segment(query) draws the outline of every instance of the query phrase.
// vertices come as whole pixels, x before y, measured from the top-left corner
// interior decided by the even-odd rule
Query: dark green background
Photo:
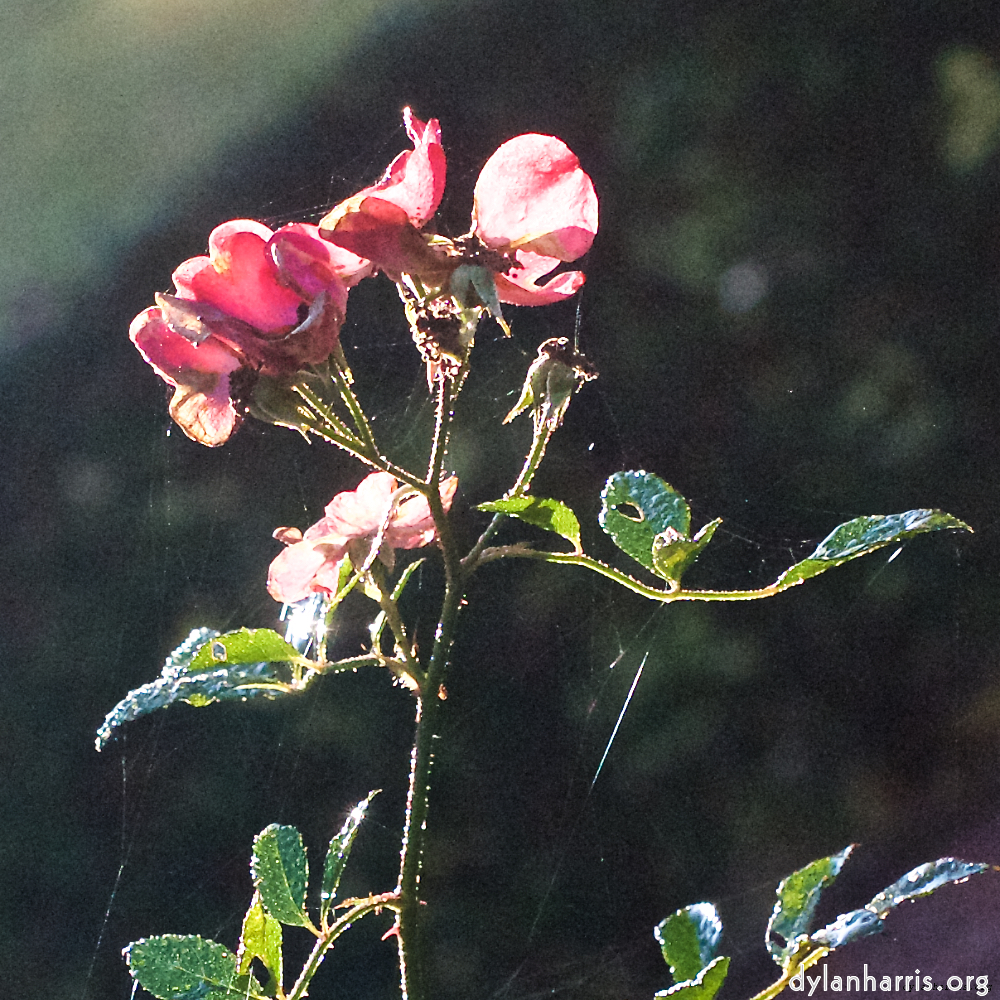
[[[412,717],[410,699],[378,673],[328,679],[297,702],[173,710],[132,725],[99,756],[91,739],[105,712],[130,688],[147,681],[192,626],[274,625],[277,608],[262,589],[276,525],[309,525],[335,491],[357,485],[361,466],[289,432],[250,423],[224,449],[208,451],[169,431],[164,388],[126,341],[128,322],[225,218],[311,219],[374,178],[406,143],[399,108],[441,118],[450,171],[441,231],[464,232],[477,170],[499,143],[522,131],[556,133],[577,152],[601,194],[601,235],[587,259],[579,338],[602,375],[577,397],[536,485],[579,511],[588,551],[613,556],[595,523],[600,485],[620,468],[655,469],[690,498],[696,523],[726,519],[690,581],[711,587],[763,585],[843,519],[938,506],[973,524],[976,535],[919,538],[887,564],[890,549],[763,604],[656,608],[582,571],[521,564],[487,566],[472,588],[449,685],[448,726],[437,768],[427,878],[438,998],[645,997],[670,984],[650,930],[670,910],[707,897],[721,907],[735,964],[723,997],[749,996],[774,977],[761,940],[777,879],[814,858],[861,840],[824,916],[858,905],[914,864],[951,852],[1000,863],[998,808],[998,347],[1000,26],[993,3],[793,2],[306,3],[21,3],[4,12],[3,192],[6,250],[0,263],[0,461],[3,466],[0,957],[4,994],[34,1000],[107,1000],[130,995],[120,947],[143,934],[195,931],[234,947],[249,894],[249,840],[270,821],[298,824],[315,857],[357,800],[381,786],[344,883],[350,893],[388,888],[393,882]],[[513,342],[484,322],[450,460],[463,479],[457,509],[500,495],[515,474],[528,422],[500,429],[538,341],[574,330],[575,306],[513,311]],[[996,882],[987,877],[894,914],[887,935],[837,956],[839,970],[1000,976]],[[377,430],[397,456],[417,454],[429,414],[420,367],[391,284],[380,278],[353,291],[344,341]],[[319,973],[312,997],[393,997],[395,975],[386,917],[358,926]],[[649,660],[602,774],[588,789],[636,668]],[[437,579],[427,570],[409,608],[427,642]],[[346,609],[341,650],[351,654],[363,637],[363,604]],[[471,536],[482,520],[465,512],[459,526]]]

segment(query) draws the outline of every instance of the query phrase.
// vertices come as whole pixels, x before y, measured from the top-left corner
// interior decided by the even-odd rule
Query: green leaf
[[[776,963],[783,969],[797,948],[800,938],[807,933],[822,892],[836,878],[853,849],[852,844],[837,854],[814,861],[781,881],[776,890],[778,898],[768,923],[765,939],[767,949]]]
[[[778,579],[777,584],[785,586],[794,585],[844,563],[891,544],[900,542],[922,533],[952,529],[973,531],[966,523],[940,510],[916,509],[899,514],[862,516],[842,524],[835,529],[821,542],[810,556],[786,570]]]
[[[714,522],[704,527],[694,539],[690,539],[690,510],[685,498],[657,475],[641,471],[617,472],[609,478],[602,492],[602,508],[598,522],[621,549],[652,572],[668,580],[679,580],[679,575],[697,556],[710,539],[719,522]]]
[[[245,662],[237,655],[236,662],[212,669],[195,666],[204,651],[217,642],[224,651],[231,636],[222,636],[214,630],[202,628],[193,630],[185,641],[168,656],[159,678],[132,691],[109,712],[97,733],[95,745],[99,752],[117,728],[123,724],[180,701],[200,707],[222,700],[243,700],[258,696],[273,698],[289,692],[288,682],[270,662]],[[275,649],[269,639],[264,644]],[[210,650],[204,657],[211,658]],[[270,633],[283,642],[275,633]]]
[[[874,897],[865,907],[841,915],[833,922],[812,935],[811,940],[832,950],[857,939],[882,931],[886,915],[900,903],[930,894],[945,884],[965,881],[971,876],[988,870],[990,866],[985,863],[970,863],[947,857],[918,866]]]
[[[913,869],[896,882],[875,896],[866,907],[882,916],[902,902],[930,894],[943,885],[966,880],[971,876],[986,871],[990,866],[985,863],[968,863],[949,857],[923,864]]]
[[[298,926],[312,926],[305,909],[307,882],[307,859],[301,836],[294,827],[272,824],[259,833],[254,841],[251,868],[254,885],[260,895],[266,910],[281,923]]]
[[[165,935],[133,942],[123,950],[131,974],[145,990],[161,1000],[262,1000],[265,995],[253,975],[242,975],[238,972],[236,956],[221,944],[195,936]]]
[[[280,990],[282,975],[282,931],[281,924],[265,911],[259,892],[255,893],[251,904],[244,918],[238,952],[238,971],[243,974],[250,971],[251,962],[256,958],[261,960],[269,975],[269,980],[265,987],[265,992],[272,996]]]
[[[582,552],[579,521],[573,511],[559,500],[526,496],[502,499],[478,505],[477,509],[489,512],[503,513],[544,529],[558,534],[570,541],[577,554]]]
[[[211,670],[222,664],[228,665],[263,662],[287,662],[301,659],[299,652],[281,636],[272,630],[263,628],[257,629],[242,628],[213,638],[200,647],[190,664],[189,671]]]
[[[654,930],[654,935],[659,943],[663,957],[676,983],[694,979],[715,957],[723,926],[715,907],[710,903],[698,903],[680,909],[662,921]]]
[[[879,914],[865,907],[839,915],[836,920],[811,935],[810,941],[832,950],[850,942],[881,932],[884,927],[884,922]]]
[[[684,539],[672,527],[654,538],[652,553],[653,569],[656,574],[667,580],[679,582],[683,574],[698,557],[711,540],[717,528],[722,522],[722,518],[718,518],[703,527],[692,539]]]
[[[334,899],[356,835],[369,806],[377,791],[372,791],[365,799],[358,803],[349,815],[339,833],[332,838],[325,860],[321,894],[321,919],[325,920]]]
[[[666,990],[655,993],[654,998],[683,996],[685,1000],[712,1000],[720,988],[727,975],[730,959],[726,957],[721,957],[714,960],[699,973],[695,979],[682,982]]]

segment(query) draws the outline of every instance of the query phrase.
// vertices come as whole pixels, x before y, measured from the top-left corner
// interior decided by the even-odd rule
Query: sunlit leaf
[[[291,690],[287,679],[273,662],[245,662],[242,653],[236,652],[245,641],[241,638],[234,643],[234,660],[219,667],[220,660],[215,660],[208,669],[198,666],[204,650],[216,644],[228,655],[227,647],[234,633],[222,636],[214,630],[204,628],[193,630],[185,641],[167,657],[161,677],[132,691],[109,712],[97,733],[95,744],[100,751],[117,727],[179,701],[199,707],[225,700],[245,700],[252,697],[276,697]],[[298,656],[294,649],[274,633],[269,633],[283,644],[281,659],[288,659],[286,649]],[[268,638],[261,643],[274,653],[279,648]],[[204,659],[212,658],[209,651]]]
[[[559,500],[526,496],[507,498],[478,505],[477,509],[490,512],[503,513],[544,529],[558,534],[567,539],[578,553],[582,551],[579,522],[573,511]]]
[[[663,565],[670,568],[671,562],[663,548],[682,541],[690,542],[690,510],[685,498],[657,475],[641,471],[617,472],[609,478],[601,494],[602,504],[599,520],[601,526],[621,549],[652,572],[661,575],[653,555],[658,537],[662,538],[659,548]]]
[[[305,908],[308,875],[306,853],[298,829],[273,823],[258,834],[254,841],[251,863],[251,872],[255,886],[267,911],[281,923],[299,926],[310,926],[310,921]]]
[[[865,907],[838,916],[836,920],[812,934],[810,940],[831,950],[851,942],[881,932],[884,927],[884,922],[876,912]]]
[[[659,943],[663,957],[676,983],[694,979],[715,957],[723,927],[715,907],[710,903],[703,902],[684,907],[662,921],[654,930],[654,935]]]
[[[213,941],[196,936],[164,935],[133,942],[123,950],[131,974],[145,990],[161,1000],[263,1000],[265,995],[260,985],[252,975],[241,975],[237,968],[237,957],[223,946]]]
[[[902,902],[930,894],[945,884],[964,881],[973,875],[986,871],[990,866],[984,863],[970,863],[947,857],[918,866],[878,894],[864,907],[839,916],[835,921],[813,934],[811,938],[814,942],[832,949],[881,931],[884,925],[884,919],[891,910]]]
[[[791,955],[795,952],[799,938],[807,934],[822,892],[836,878],[853,849],[852,844],[837,854],[814,861],[781,881],[777,888],[777,901],[768,923],[765,941],[772,958],[779,966],[784,967]]]
[[[654,539],[652,553],[653,569],[656,574],[667,580],[679,582],[683,574],[694,562],[711,540],[722,519],[719,518],[707,524],[691,539],[686,539],[678,535],[674,529],[669,528]]]
[[[281,924],[265,910],[259,893],[255,893],[251,904],[244,918],[238,952],[238,972],[249,973],[251,962],[256,958],[262,962],[269,975],[269,980],[265,987],[265,993],[275,994],[280,987],[282,975],[282,931]]]
[[[321,896],[321,918],[325,920],[334,899],[355,838],[369,806],[377,791],[373,791],[352,810],[339,833],[332,838],[325,860]]]
[[[810,556],[786,570],[778,579],[777,584],[785,586],[794,585],[844,563],[891,544],[897,543],[922,533],[952,529],[972,531],[968,524],[940,510],[916,509],[899,514],[862,516],[840,525],[821,542]]]
[[[967,880],[970,876],[986,871],[990,865],[983,863],[968,863],[949,857],[923,864],[913,869],[896,882],[875,896],[867,907],[883,916],[891,909],[905,901],[929,894],[945,884]]]
[[[692,980],[681,982],[666,990],[655,993],[655,998],[683,996],[684,1000],[712,1000],[720,988],[727,975],[730,959],[726,957],[721,957],[716,959],[707,966]]]
[[[188,671],[211,670],[222,664],[237,664],[263,662],[285,662],[298,660],[300,656],[296,648],[274,631],[266,628],[254,629],[241,628],[215,637],[201,645],[191,662]]]

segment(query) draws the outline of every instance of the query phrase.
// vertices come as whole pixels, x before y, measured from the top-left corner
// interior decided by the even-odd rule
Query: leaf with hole
[[[573,511],[567,506],[558,500],[528,496],[511,497],[477,505],[477,509],[489,512],[502,513],[538,527],[558,534],[569,541],[577,554],[582,552],[579,521]]]
[[[599,517],[600,525],[612,538],[619,548],[656,575],[672,583],[678,582],[682,574],[695,560],[711,539],[721,519],[706,524],[692,539],[690,509],[684,497],[657,475],[641,471],[617,472],[609,478],[602,492],[602,507]]]
[[[229,665],[262,662],[297,662],[302,658],[297,649],[277,633],[267,628],[254,629],[243,628],[214,637],[201,645],[191,662],[189,671],[211,670],[223,664]]]
[[[268,913],[283,924],[308,927],[312,925],[305,908],[308,875],[306,854],[300,833],[294,827],[272,824],[259,833],[254,841],[251,863],[251,872],[254,884]]]
[[[297,659],[300,655],[275,633],[269,633],[283,645],[279,648],[270,637],[247,642],[235,632],[222,636],[213,629],[194,629],[185,641],[168,656],[159,678],[132,691],[109,712],[96,735],[95,745],[99,752],[119,726],[177,702],[183,702],[199,707],[226,700],[245,700],[252,697],[277,697],[292,690],[291,681],[274,662],[247,662],[246,657],[250,649],[279,653],[282,661],[289,659],[288,649]],[[300,689],[315,674],[309,673],[304,680],[296,683],[295,688]],[[210,649],[218,645],[215,657]],[[261,628],[255,633],[270,632]],[[242,633],[253,634],[244,629]]]

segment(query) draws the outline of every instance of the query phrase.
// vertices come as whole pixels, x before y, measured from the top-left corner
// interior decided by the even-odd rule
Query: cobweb
[[[773,978],[763,948],[764,924],[795,833],[778,831],[775,856],[754,865],[736,835],[710,826],[744,771],[721,759],[749,746],[724,725],[708,737],[713,682],[736,696],[745,689],[754,654],[737,630],[755,628],[744,608],[713,638],[721,613],[649,606],[600,580],[562,577],[556,567],[486,567],[473,587],[458,647],[449,692],[451,748],[438,761],[431,822],[441,825],[426,882],[435,911],[430,930],[440,956],[442,997],[518,1000],[643,996],[671,985],[652,936],[653,925],[677,907],[709,897],[722,909],[734,982],[758,989]],[[247,866],[252,833],[276,820],[301,826],[315,861],[348,810],[372,788],[384,788],[359,839],[349,892],[379,891],[393,883],[412,711],[410,699],[383,676],[325,677],[295,702],[172,710],[132,725],[106,751],[106,766],[120,771],[119,801],[107,805],[118,817],[106,848],[118,861],[80,1000],[131,995],[132,987],[116,953],[135,936],[167,932],[204,934],[234,948],[251,890]],[[152,647],[163,651],[190,627],[276,626],[279,610],[263,591],[271,529],[281,523],[308,526],[336,490],[353,488],[364,473],[357,462],[287,431],[247,422],[231,445],[205,457],[165,423],[157,481],[152,484],[143,550],[155,553],[163,575],[158,607],[150,608]],[[512,342],[488,319],[482,323],[450,457],[462,473],[469,503],[490,499],[513,480],[527,428],[512,428],[513,444],[496,445],[495,426],[511,406],[537,343],[549,336],[577,336],[585,352],[598,337],[585,295],[580,307],[516,312]],[[433,415],[424,377],[391,285],[383,278],[353,290],[343,344],[379,436],[395,455],[417,456]],[[625,467],[642,448],[630,439],[630,413],[598,384],[585,388],[551,447],[549,490],[578,466],[593,497],[607,473]],[[313,984],[312,997],[396,996],[395,948],[377,941],[389,922],[372,918],[340,943]],[[719,530],[722,566],[738,565],[744,579],[763,584],[817,540],[779,537],[762,531],[746,507]],[[417,573],[408,601],[418,636],[429,636],[440,580],[431,566]],[[359,600],[346,609],[336,637],[350,654],[364,635],[364,609]],[[861,593],[883,587],[898,549],[872,561],[857,578]],[[318,219],[331,202],[286,214],[264,215],[267,224]],[[649,789],[675,768],[685,773],[673,793],[656,795]],[[673,719],[667,750],[653,746],[664,730],[650,721],[661,710]],[[795,741],[771,754],[777,774],[795,757]],[[849,651],[835,656],[840,669],[852,647],[848,627],[832,626]],[[332,201],[353,189],[340,178],[331,183]],[[131,686],[156,674],[155,655],[144,674],[127,679]],[[596,546],[593,499],[585,539]],[[287,943],[285,967],[295,970],[296,945]],[[694,495],[692,506],[709,510],[712,498]],[[702,769],[715,753],[721,761],[717,774]],[[765,612],[770,630],[782,612]],[[482,524],[468,514],[467,531]]]

